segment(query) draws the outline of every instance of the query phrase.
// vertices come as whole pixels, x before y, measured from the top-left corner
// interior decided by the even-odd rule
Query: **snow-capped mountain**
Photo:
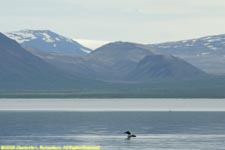
[[[157,51],[156,52],[163,54],[168,54],[173,55],[179,57],[200,68],[204,70],[209,73],[218,74],[225,74],[225,34],[221,34],[223,35],[217,35],[204,37],[196,39],[185,40],[173,42],[162,43],[156,44],[151,44],[147,46],[153,48]]]
[[[5,34],[10,38],[15,40],[19,43],[24,47],[31,47],[38,50],[45,52],[51,53],[62,54],[66,54],[83,55],[91,52],[91,49],[87,48],[83,46],[77,42],[71,39],[67,38],[63,36],[53,32],[49,30],[19,30],[21,31],[9,32]]]
[[[181,53],[189,55],[193,55],[194,53],[196,56],[207,55],[211,55],[209,54],[216,55],[223,55],[225,58],[225,34],[221,35],[219,35],[203,37],[198,39],[185,40],[181,41],[174,42],[170,42],[158,44],[153,44],[152,46],[158,49],[167,51],[169,54],[169,51],[173,51],[173,53],[177,54]]]

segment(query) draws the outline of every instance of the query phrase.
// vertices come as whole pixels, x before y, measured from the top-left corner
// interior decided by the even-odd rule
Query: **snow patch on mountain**
[[[206,52],[204,53],[204,52],[200,54],[202,55],[209,55],[210,53],[211,52]]]
[[[55,42],[55,40],[51,38],[51,36],[46,33],[42,33],[43,37],[42,39],[47,42],[51,42],[49,43]]]
[[[206,46],[210,49],[215,50],[217,50],[217,48],[211,45]]]
[[[24,32],[19,31],[7,33],[6,34],[8,37],[15,40],[19,43],[24,43],[24,42],[36,39],[38,38],[33,34],[29,32],[28,33],[25,29]]]

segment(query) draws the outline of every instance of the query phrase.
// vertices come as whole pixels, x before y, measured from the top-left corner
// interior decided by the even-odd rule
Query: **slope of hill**
[[[87,80],[64,72],[53,66],[44,61],[38,57],[28,52],[24,49],[15,41],[10,39],[4,35],[0,33],[0,80],[1,84],[0,85],[0,89],[21,89],[25,88],[32,89],[44,87],[46,89],[56,88],[61,89],[65,88],[67,86],[74,87],[79,86],[81,87],[88,83],[92,84],[94,81]]]
[[[192,65],[188,63],[183,60],[173,56],[167,55],[150,55],[148,56],[147,56],[139,62],[136,68],[129,74],[128,78],[132,80],[141,80],[160,79],[171,79],[169,78],[176,79],[193,79],[205,76],[207,75],[202,71]]]

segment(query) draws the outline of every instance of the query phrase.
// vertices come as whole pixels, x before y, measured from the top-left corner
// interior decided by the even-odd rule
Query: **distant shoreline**
[[[225,111],[225,100],[221,99],[164,99],[138,99],[140,98],[132,99],[118,99],[120,98],[114,99],[83,99],[47,99],[49,98],[41,99],[26,99],[20,98],[22,99],[0,99],[0,111],[29,111],[102,111],[143,111],[165,111],[169,112],[178,111]]]
[[[84,99],[88,98],[89,99],[105,99],[103,98],[115,99],[119,98],[121,99],[125,99],[129,98],[130,99],[139,98],[143,99],[154,98],[161,99],[159,98],[174,99],[180,99],[178,98],[187,99],[201,99],[203,98],[210,99],[214,98],[219,99],[224,99],[225,97],[225,96],[221,95],[216,96],[204,95],[195,96],[185,95],[181,96],[177,95],[178,96],[170,94],[172,95],[163,96],[159,94],[151,95],[145,94],[141,95],[143,94],[74,94],[76,93],[71,94],[63,93],[56,94],[52,94],[44,93],[46,94],[40,93],[23,93],[17,94],[11,93],[13,94],[5,93],[1,93],[0,95],[0,99],[10,98],[17,99],[23,98],[28,99],[32,98],[37,99],[42,98],[40,99],[48,98],[52,99],[57,98],[63,98],[68,99],[73,98]]]

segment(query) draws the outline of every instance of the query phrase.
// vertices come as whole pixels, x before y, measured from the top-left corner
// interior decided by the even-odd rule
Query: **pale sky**
[[[93,42],[98,42],[115,41],[126,41],[144,43],[155,43],[201,37],[206,35],[225,34],[225,0],[0,0],[0,24],[1,28],[0,32],[5,32],[26,29],[48,29],[60,34],[64,35],[73,39],[80,39],[84,43],[92,43],[93,48]]]

